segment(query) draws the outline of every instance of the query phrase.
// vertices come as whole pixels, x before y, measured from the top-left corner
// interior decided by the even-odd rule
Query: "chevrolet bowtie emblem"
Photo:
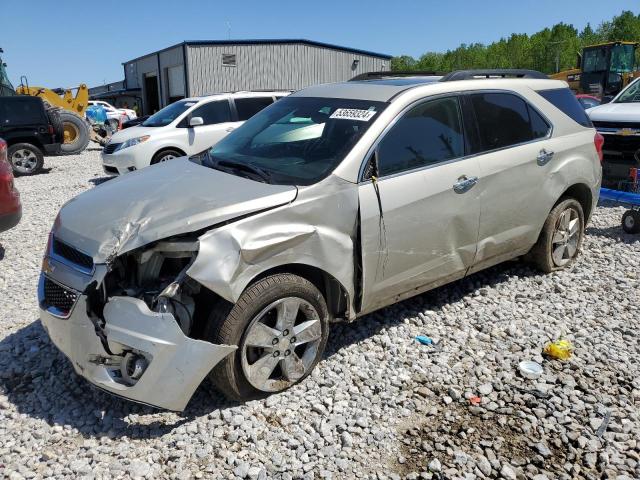
[[[638,130],[637,129],[629,128],[623,128],[617,131],[617,135],[626,136],[634,135],[638,134]]]

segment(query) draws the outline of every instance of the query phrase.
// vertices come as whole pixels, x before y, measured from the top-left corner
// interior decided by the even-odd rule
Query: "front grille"
[[[119,174],[119,172],[117,168],[115,167],[105,165],[104,168],[105,172],[115,174]]]
[[[54,282],[48,278],[44,276],[44,306],[48,308],[53,307],[61,313],[66,315],[70,312],[78,298],[78,294],[73,291],[62,286]]]
[[[93,259],[88,255],[54,238],[52,247],[53,249],[53,253],[86,270],[93,270]]]
[[[120,143],[109,143],[104,147],[103,152],[106,154],[111,154],[122,144]]]
[[[605,135],[604,141],[603,150],[618,152],[623,155],[628,155],[632,157],[639,148],[640,150],[640,136]]]

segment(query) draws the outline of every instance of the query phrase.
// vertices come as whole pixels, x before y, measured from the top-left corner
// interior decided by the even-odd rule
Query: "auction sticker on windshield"
[[[368,122],[377,112],[373,110],[351,109],[340,108],[335,110],[333,114],[329,117],[332,119],[344,119],[353,120],[364,121]]]

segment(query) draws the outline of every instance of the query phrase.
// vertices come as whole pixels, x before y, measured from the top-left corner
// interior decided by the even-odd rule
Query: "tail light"
[[[52,134],[56,133],[54,131],[54,127],[51,125],[49,125],[48,128],[48,133],[50,134]]]
[[[4,140],[0,139],[0,180],[7,182],[12,183],[13,179],[12,168],[7,159],[7,145]]]
[[[600,160],[601,165],[602,164],[604,155],[603,152],[603,147],[605,139],[604,138],[600,133],[596,132],[594,139],[594,144]]]
[[[7,145],[5,141],[1,139],[0,140],[0,163],[3,162],[7,162]]]

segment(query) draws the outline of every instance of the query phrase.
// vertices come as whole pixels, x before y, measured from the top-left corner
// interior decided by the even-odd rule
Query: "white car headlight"
[[[139,137],[131,139],[130,139],[122,143],[115,151],[116,152],[136,145],[144,142],[148,140],[150,138],[149,134],[144,136]]]

